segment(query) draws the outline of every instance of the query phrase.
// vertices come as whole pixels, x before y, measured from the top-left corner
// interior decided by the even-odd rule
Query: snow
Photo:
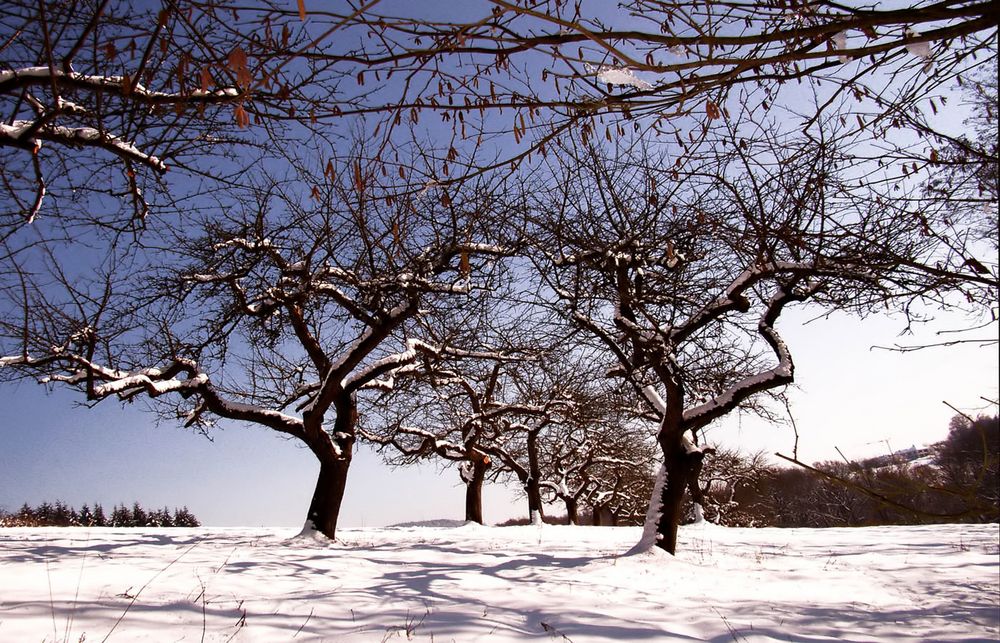
[[[666,471],[665,466],[661,464],[658,471],[650,497],[640,539],[628,552],[628,555],[644,554],[654,549],[658,538],[657,527],[662,514],[662,494],[663,488],[666,483]]]
[[[924,41],[922,42],[909,42],[904,46],[910,54],[921,58],[927,61],[931,61],[933,58],[929,42]],[[905,36],[907,39],[918,38],[920,35],[909,29],[905,30]]]
[[[305,537],[293,539],[294,530],[234,528],[160,529],[0,528],[0,641],[75,640],[150,641],[485,641],[569,640],[578,643],[618,640],[807,641],[830,640],[957,641],[996,640],[1000,624],[997,525],[952,525],[839,529],[729,529],[707,524],[681,528],[677,558],[658,553],[628,557],[617,555],[638,538],[639,528],[555,527],[401,526],[382,529],[342,529],[338,543]]]
[[[149,373],[140,373],[127,377],[96,386],[94,390],[96,396],[103,397],[118,393],[122,393],[138,387],[147,388],[158,394],[181,390],[187,388],[196,388],[208,382],[208,377],[202,373],[188,379],[182,380],[175,378],[157,381],[150,378],[159,374],[158,369],[150,369]]]
[[[144,153],[132,143],[90,127],[69,127],[53,125],[45,125],[40,128],[39,133],[52,138],[71,144],[75,143],[96,142],[118,152],[122,155],[142,162],[160,171],[166,171],[167,167],[165,163],[156,156]],[[35,121],[17,120],[10,125],[0,124],[0,138],[6,138],[18,140],[34,125]],[[40,148],[41,142],[36,138],[32,138],[25,141]]]
[[[833,36],[832,41],[835,50],[842,51],[847,49],[847,36],[846,32],[839,32]],[[847,63],[851,61],[851,56],[841,55],[838,58],[840,62]]]
[[[647,385],[642,390],[643,394],[660,414],[666,414],[666,403],[655,388],[651,385]]]
[[[595,69],[588,65],[588,70],[592,73],[596,73],[598,80],[604,83],[612,85],[629,85],[641,90],[647,90],[652,89],[652,84],[639,78],[635,75],[634,71],[626,67],[620,67],[602,66]]]

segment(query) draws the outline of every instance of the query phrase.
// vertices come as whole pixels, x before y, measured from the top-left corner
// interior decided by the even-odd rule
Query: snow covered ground
[[[997,525],[808,530],[734,529],[699,524],[681,529],[680,555],[618,556],[640,538],[637,528],[426,526],[342,530],[342,542],[329,545],[274,529],[0,529],[0,641],[429,641],[446,642],[546,640],[581,642],[618,640],[797,641],[994,641],[1000,638],[1000,561]]]

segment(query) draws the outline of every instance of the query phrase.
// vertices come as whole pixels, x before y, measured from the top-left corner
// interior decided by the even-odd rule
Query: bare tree
[[[550,162],[565,181],[544,183],[523,199],[537,208],[538,265],[559,309],[619,364],[617,370],[656,419],[667,473],[650,517],[671,552],[684,488],[704,456],[697,431],[736,407],[768,414],[765,398],[793,380],[791,354],[774,327],[785,306],[806,299],[830,309],[866,310],[961,295],[978,311],[996,304],[997,261],[980,250],[990,214],[913,189],[963,146],[934,116],[948,88],[996,59],[997,0],[949,0],[891,9],[822,4],[698,4],[630,0],[612,9],[605,3],[486,1],[394,16],[377,1],[307,11],[304,3],[171,0],[158,12],[104,0],[78,4],[10,2],[0,12],[0,85],[4,255],[1,365],[76,387],[94,401],[117,395],[188,400],[182,411],[195,426],[213,416],[259,423],[306,442],[323,464],[310,518],[331,537],[356,430],[357,395],[371,386],[387,387],[423,353],[430,362],[457,349],[423,336],[417,317],[470,289],[469,276],[488,274],[502,245],[493,238],[502,203],[470,180],[492,181],[493,171],[543,171]],[[531,512],[541,512],[537,438],[564,405],[562,391],[542,377],[522,379],[519,394],[532,411],[503,417],[523,438],[493,445],[492,461],[506,464],[527,487]],[[95,248],[92,265],[74,265],[63,247],[10,238],[63,202],[58,218],[89,224],[67,237]],[[125,241],[102,234],[141,226],[154,206],[190,219]],[[634,133],[661,143],[659,159],[628,155],[606,163],[597,141],[629,148]],[[504,222],[521,228],[523,209],[510,209]],[[364,157],[353,147],[364,136]]]
[[[455,134],[446,159],[452,171],[434,179],[449,182],[546,152],[564,133],[588,139],[620,136],[633,127],[652,136],[697,136],[702,123],[731,118],[744,106],[758,114],[801,104],[797,86],[804,81],[824,95],[813,110],[794,117],[794,128],[843,113],[842,98],[851,101],[850,117],[875,140],[891,138],[894,149],[905,151],[907,137],[885,137],[887,130],[898,129],[934,137],[940,130],[922,113],[926,100],[982,62],[975,57],[995,55],[996,0],[927,2],[899,8],[857,7],[834,3],[686,3],[657,0],[631,0],[613,5],[597,2],[487,0],[438,11],[428,7],[413,15],[395,15],[375,1],[347,9],[311,11],[303,15],[318,37],[295,54],[318,68],[317,77],[330,70],[349,68],[365,91],[346,102],[315,106],[317,120],[331,122],[354,116],[372,117],[384,124],[380,137],[387,149],[396,144],[392,134],[405,122],[445,121]],[[281,20],[290,13],[287,7],[261,5],[259,19]],[[494,138],[502,147],[479,149],[490,157],[468,151]]]
[[[705,454],[698,444],[698,431],[736,408],[767,414],[766,396],[794,381],[792,353],[775,326],[787,305],[807,300],[828,310],[864,312],[895,304],[905,308],[916,300],[941,303],[950,291],[974,284],[983,305],[990,301],[996,285],[956,266],[938,263],[933,271],[926,268],[938,249],[934,237],[922,234],[918,219],[903,205],[855,198],[852,179],[836,169],[843,160],[832,137],[775,140],[762,127],[754,138],[731,129],[718,144],[691,162],[683,173],[665,159],[634,153],[608,158],[595,147],[565,149],[565,162],[553,183],[536,188],[542,270],[563,314],[617,359],[615,374],[624,377],[660,421],[658,436],[665,469],[652,501],[643,546],[656,545],[673,553],[685,489]]]
[[[104,158],[122,166],[115,182],[141,215],[158,176],[170,166],[200,175],[221,173],[205,159],[236,140],[278,147],[290,137],[328,158],[332,142],[358,125],[371,135],[388,170],[402,169],[412,192],[429,183],[447,184],[544,154],[566,133],[588,139],[622,137],[627,129],[686,143],[710,123],[778,110],[795,130],[836,115],[857,119],[857,129],[884,148],[880,155],[907,168],[928,166],[940,155],[927,152],[952,137],[923,110],[941,103],[941,92],[995,55],[997,0],[926,1],[902,8],[854,7],[834,3],[790,4],[691,4],[652,0],[631,0],[612,7],[605,3],[552,0],[527,4],[502,0],[464,3],[462,9],[424,7],[402,16],[391,13],[376,0],[344,7],[291,7],[287,3],[172,0],[156,11],[112,0],[93,0],[79,5],[11,1],[0,15],[3,55],[0,86],[6,124],[0,132],[0,147],[31,160],[31,170],[5,172],[12,216],[32,219],[54,180],[85,188],[82,159],[65,149],[95,150],[94,172]],[[413,143],[417,124],[443,143],[430,164],[416,172],[392,157]],[[821,96],[812,109],[801,112],[801,83]]]
[[[409,382],[379,400],[382,411],[368,416],[361,433],[364,438],[380,447],[389,463],[400,465],[434,457],[457,463],[461,481],[465,484],[465,520],[483,524],[482,487],[493,463],[483,443],[496,438],[501,429],[498,418],[503,415],[497,400],[499,379],[504,363],[500,361],[455,365],[453,360],[442,360],[435,364],[433,372],[410,373]]]
[[[696,482],[699,486],[700,501],[709,519],[716,523],[728,526],[755,526],[754,517],[745,508],[740,506],[740,500],[747,495],[752,495],[760,486],[771,470],[766,458],[762,452],[745,454],[731,448],[720,448],[704,460],[702,469]],[[696,494],[692,493],[693,500]]]
[[[543,472],[540,453],[542,434],[552,426],[564,421],[576,404],[574,381],[556,367],[562,356],[555,352],[540,352],[534,359],[505,363],[491,374],[492,396],[483,406],[481,414],[469,414],[468,419],[489,427],[480,439],[480,449],[490,456],[495,476],[506,474],[514,478],[525,494],[529,519],[534,524],[541,524],[544,514],[542,491]]]
[[[218,419],[263,426],[305,444],[320,462],[319,476],[308,512],[307,525],[333,539],[357,435],[358,398],[366,389],[391,387],[395,378],[420,361],[432,361],[453,351],[447,343],[426,341],[414,321],[431,309],[490,285],[491,274],[505,251],[496,241],[502,223],[488,183],[409,199],[385,200],[365,186],[366,168],[358,161],[339,174],[348,179],[327,185],[322,192],[289,190],[285,181],[266,184],[251,199],[214,212],[200,221],[190,217],[176,232],[160,230],[158,247],[115,257],[102,274],[70,273],[53,266],[54,276],[22,271],[18,287],[4,291],[5,305],[22,313],[2,321],[0,373],[5,379],[30,376],[78,390],[94,403],[111,398],[154,400],[160,414],[205,431]]]
[[[634,403],[612,387],[599,371],[601,363],[598,356],[576,357],[576,387],[572,394],[574,405],[542,434],[539,443],[539,453],[542,493],[553,501],[559,500],[565,506],[568,524],[580,524],[580,509],[589,507],[592,514],[614,515],[616,521],[634,512],[623,509],[630,504],[638,505],[642,514],[648,501],[649,489],[644,489],[632,498],[637,486],[629,482],[643,478],[643,471],[651,481],[651,468],[655,458],[654,444],[648,421],[636,416]]]

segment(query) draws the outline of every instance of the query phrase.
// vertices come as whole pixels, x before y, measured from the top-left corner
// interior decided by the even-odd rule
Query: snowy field
[[[1000,638],[1000,572],[997,525],[808,530],[734,529],[700,525],[681,529],[680,556],[652,555],[620,557],[640,536],[637,528],[551,527],[408,527],[342,530],[342,542],[327,545],[277,529],[0,529],[0,641],[457,641],[720,641],[994,641]]]

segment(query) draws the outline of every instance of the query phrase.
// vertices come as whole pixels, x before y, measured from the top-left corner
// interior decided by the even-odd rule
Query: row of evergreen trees
[[[154,510],[146,510],[136,501],[130,508],[123,504],[117,504],[108,515],[99,502],[92,506],[85,504],[78,510],[57,499],[54,503],[44,502],[36,507],[31,507],[26,503],[15,513],[10,513],[0,510],[0,527],[84,526],[103,527],[198,527],[200,523],[187,507],[170,509],[166,507]]]

